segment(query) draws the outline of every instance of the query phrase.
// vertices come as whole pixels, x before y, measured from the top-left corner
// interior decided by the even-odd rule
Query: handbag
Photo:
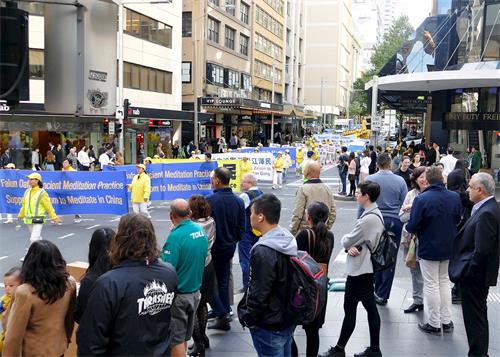
[[[417,261],[416,240],[416,236],[413,236],[410,241],[409,245],[408,252],[405,258],[405,263],[407,267],[415,269],[417,265]]]

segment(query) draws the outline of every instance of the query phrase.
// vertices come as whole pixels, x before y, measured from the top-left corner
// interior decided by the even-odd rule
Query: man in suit
[[[487,299],[489,286],[496,286],[499,267],[500,245],[500,210],[495,199],[495,183],[491,175],[484,173],[477,173],[471,178],[468,190],[471,201],[475,203],[470,218],[458,233],[453,245],[452,255],[449,268],[450,280],[461,284],[462,309],[469,346],[469,356],[488,356],[489,330],[487,316]]]

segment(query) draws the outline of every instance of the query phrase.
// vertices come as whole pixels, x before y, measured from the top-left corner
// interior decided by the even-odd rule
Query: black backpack
[[[314,321],[326,304],[328,279],[323,269],[307,252],[298,250],[297,255],[290,257],[289,283],[290,285],[287,309],[295,324],[300,325],[308,324]]]
[[[391,231],[385,229],[383,218],[377,214],[369,211],[366,215],[372,214],[377,216],[382,222],[384,226],[384,230],[382,234],[376,247],[372,251],[367,244],[367,246],[371,254],[371,259],[373,266],[374,272],[379,272],[387,269],[393,266],[397,260],[398,248],[398,244],[396,235]]]

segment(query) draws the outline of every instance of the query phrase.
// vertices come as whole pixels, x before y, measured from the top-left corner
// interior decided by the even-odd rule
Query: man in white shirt
[[[112,149],[108,149],[106,152],[102,153],[99,157],[99,161],[101,169],[102,171],[104,167],[106,165],[113,165],[113,163],[110,158],[109,152],[113,150]]]
[[[449,173],[455,169],[455,165],[457,161],[457,159],[453,156],[454,150],[453,148],[449,147],[448,147],[447,151],[447,155],[443,157],[440,161],[443,165],[444,167],[443,174],[446,178],[449,174]]]

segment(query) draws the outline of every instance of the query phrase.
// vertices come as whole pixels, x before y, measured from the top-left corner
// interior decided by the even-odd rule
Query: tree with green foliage
[[[372,67],[369,71],[363,73],[362,77],[355,81],[353,85],[354,92],[349,110],[351,116],[359,117],[368,115],[367,107],[368,101],[367,95],[364,89],[366,84],[383,68],[396,53],[413,32],[413,29],[407,16],[403,15],[396,20],[391,26],[388,31],[384,36],[382,42],[374,46],[374,51],[370,60]]]

